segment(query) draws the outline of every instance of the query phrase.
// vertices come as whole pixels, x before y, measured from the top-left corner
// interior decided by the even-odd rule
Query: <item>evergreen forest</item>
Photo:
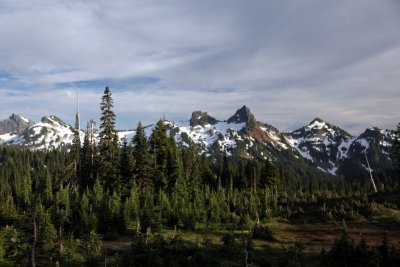
[[[89,123],[84,140],[79,139],[78,117],[73,145],[56,150],[36,151],[14,146],[0,146],[0,266],[400,266],[400,193],[399,182],[396,178],[386,181],[385,189],[374,193],[368,180],[328,176],[318,172],[313,173],[297,171],[272,158],[264,161],[227,156],[216,158],[204,155],[193,142],[188,146],[179,146],[161,118],[155,126],[149,138],[145,134],[145,127],[139,122],[132,140],[119,141],[116,129],[116,118],[111,91],[107,86],[100,101],[101,116],[96,139]],[[400,168],[400,152],[398,143],[394,152]],[[370,234],[363,236],[363,229]],[[400,123],[397,132],[399,138]]]

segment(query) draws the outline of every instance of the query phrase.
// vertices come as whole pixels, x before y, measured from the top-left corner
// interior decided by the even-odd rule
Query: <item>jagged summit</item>
[[[352,137],[351,134],[350,134],[341,128],[337,126],[331,124],[322,119],[317,117],[318,118],[313,119],[309,124],[293,132],[294,135],[301,133],[308,132],[308,135],[319,135],[320,138],[321,136],[322,135],[329,135],[332,137],[337,136]]]
[[[7,134],[21,134],[25,129],[34,124],[34,122],[30,120],[19,115],[13,113],[9,118],[2,121],[0,121],[0,135]]]
[[[292,145],[303,157],[308,159],[315,164],[320,169],[335,175],[342,163],[343,159],[347,157],[350,145],[351,145],[354,139],[351,135],[344,130],[319,118],[316,118],[307,125],[295,131],[290,134],[290,141]]]
[[[257,123],[257,122],[254,116],[248,107],[244,105],[244,106],[236,111],[234,115],[230,117],[227,121],[228,124],[233,123],[237,124],[242,123],[246,123],[246,125],[249,129],[253,129],[256,127]]]
[[[208,115],[207,112],[197,111],[193,111],[192,114],[190,121],[190,126],[194,127],[195,126],[199,125],[203,126],[208,124],[213,125],[217,124],[218,122],[216,119]]]

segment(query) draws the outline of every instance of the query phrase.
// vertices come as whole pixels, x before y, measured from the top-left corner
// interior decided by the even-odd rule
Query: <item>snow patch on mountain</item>
[[[317,119],[314,120],[314,121],[310,123],[307,127],[309,130],[314,129],[321,129],[325,127],[326,127],[326,123],[323,121],[321,121]]]
[[[287,136],[286,139],[289,144],[299,152],[299,153],[302,157],[311,161],[313,161],[313,157],[310,155],[309,150],[307,147],[299,147],[300,144],[305,143],[303,142],[307,139],[301,138],[296,139],[290,136]]]
[[[355,142],[360,144],[364,149],[363,148],[363,152],[366,152],[369,148],[370,147],[370,143],[365,139],[357,139]]]
[[[352,144],[355,140],[356,138],[353,137],[353,138],[346,139],[341,142],[338,147],[338,153],[337,157],[339,160],[343,160],[343,159],[348,157],[348,155],[349,149]]]
[[[8,133],[0,135],[0,144],[4,143],[18,136],[18,135],[11,133]]]
[[[242,137],[237,133],[245,127],[246,123],[236,123],[218,122],[212,126],[211,124],[191,126],[188,121],[183,121],[185,122],[175,123],[169,122],[169,126],[177,131],[175,138],[178,143],[185,143],[187,145],[188,138],[195,143],[200,145],[202,152],[207,152],[209,147],[216,142],[218,142],[221,151],[227,151],[230,149],[235,148],[237,144],[236,140],[242,140]]]
[[[21,120],[22,119],[25,123],[30,123],[30,120],[22,116],[19,116]]]

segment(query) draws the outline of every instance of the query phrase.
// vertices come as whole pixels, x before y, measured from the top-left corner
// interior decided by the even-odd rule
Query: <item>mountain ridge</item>
[[[363,162],[364,152],[371,158],[371,165],[375,170],[389,168],[393,163],[391,148],[396,137],[393,130],[383,130],[376,127],[367,128],[363,133],[357,136],[353,136],[343,129],[316,117],[308,124],[289,133],[280,132],[277,128],[271,125],[257,121],[248,107],[243,106],[226,120],[219,120],[202,111],[194,111],[189,120],[180,122],[164,121],[168,129],[174,133],[177,143],[188,147],[192,142],[200,146],[201,153],[218,158],[224,155],[263,160],[269,159],[288,162],[302,159],[321,171],[333,175],[348,175],[350,166],[355,166],[360,170],[366,169]],[[12,135],[6,140],[0,140],[0,144],[25,146],[34,149],[56,149],[62,146],[69,146],[72,142],[74,128],[53,115],[42,117],[41,122],[27,126],[21,133]],[[125,137],[129,139],[133,136],[135,131],[117,131],[120,138]],[[151,134],[152,125],[146,127],[147,136]],[[378,162],[383,162],[384,168],[380,166]],[[81,131],[82,140],[85,132]]]

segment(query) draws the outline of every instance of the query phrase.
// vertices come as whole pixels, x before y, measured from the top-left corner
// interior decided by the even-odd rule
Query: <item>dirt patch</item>
[[[307,247],[307,250],[315,252],[319,252],[322,248],[329,249],[333,244],[335,240],[340,238],[343,232],[343,227],[334,226],[332,225],[325,225],[317,224],[319,225],[308,224],[306,225],[296,225],[295,227],[288,229],[284,229],[281,231],[294,239],[292,240],[302,240]],[[363,237],[368,246],[378,246],[381,244],[384,233],[387,233],[389,240],[389,244],[398,245],[400,241],[400,225],[379,225],[359,223],[348,223],[346,228],[347,234],[357,245]]]
[[[122,251],[128,249],[132,243],[132,238],[129,236],[123,236],[117,240],[109,241],[104,241],[104,249],[108,250],[109,251]]]

